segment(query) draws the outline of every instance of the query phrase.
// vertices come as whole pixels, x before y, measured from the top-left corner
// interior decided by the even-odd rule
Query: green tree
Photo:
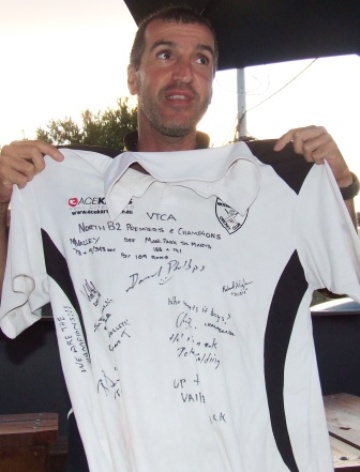
[[[113,109],[109,108],[106,111],[94,113],[89,110],[82,111],[82,124],[78,125],[72,118],[67,118],[60,120],[50,120],[47,124],[45,128],[38,128],[36,132],[37,139],[43,140],[55,145],[83,144],[120,149],[124,149],[124,137],[126,133],[135,130],[137,126],[137,109],[129,107],[127,98],[123,99],[117,99],[117,107]]]

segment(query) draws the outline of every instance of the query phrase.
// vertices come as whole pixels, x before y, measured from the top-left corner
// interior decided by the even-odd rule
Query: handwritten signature
[[[180,261],[174,259],[167,262],[167,264],[161,266],[154,272],[148,275],[143,275],[139,273],[135,273],[129,276],[131,280],[131,285],[126,289],[126,293],[135,288],[139,286],[145,282],[151,280],[157,280],[159,285],[164,285],[169,282],[172,278],[180,272],[185,272],[193,274],[196,272],[201,272],[205,270],[205,265],[198,265],[191,259],[180,262]]]
[[[101,295],[101,294],[97,289],[91,280],[89,283],[86,278],[85,281],[83,285],[83,292],[87,298],[94,306],[98,306]]]
[[[107,397],[111,396],[116,399],[121,397],[120,380],[117,373],[116,373],[115,377],[111,377],[102,370],[102,377],[98,380],[97,385],[97,392],[103,394]],[[116,367],[113,371],[117,371]]]
[[[250,285],[254,282],[251,282],[253,281],[247,282],[244,278],[239,280],[231,282],[231,285],[224,285],[222,288],[222,292],[225,293],[231,291],[231,292],[235,292],[239,295],[244,295],[247,293],[249,285]]]

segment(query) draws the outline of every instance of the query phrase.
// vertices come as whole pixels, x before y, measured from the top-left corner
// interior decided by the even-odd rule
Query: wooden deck
[[[328,395],[324,397],[324,403],[332,450],[333,460],[335,471],[344,472],[360,472],[360,397],[344,393],[340,393],[333,395]]]
[[[58,440],[58,415],[54,413],[0,415],[0,469],[9,472],[62,472],[65,468],[65,463],[67,451],[67,440]],[[360,472],[360,397],[344,393],[324,396],[324,402],[332,452],[334,467],[335,472]]]
[[[33,413],[28,414],[20,414],[0,415],[0,470],[5,472],[51,472],[49,465],[49,446],[57,440],[58,436],[58,414],[54,413]]]

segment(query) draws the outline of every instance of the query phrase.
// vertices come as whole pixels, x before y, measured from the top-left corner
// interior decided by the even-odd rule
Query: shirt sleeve
[[[360,302],[360,245],[359,238],[343,200],[336,182],[329,166],[325,163],[324,165],[314,165],[305,180],[299,194],[298,202],[295,219],[295,229],[298,239],[298,251],[305,273],[305,277],[314,289],[326,288],[333,293],[347,295]]]
[[[25,188],[20,190],[15,185],[11,205],[11,218],[7,259],[0,311],[0,326],[3,332],[10,338],[14,338],[41,317],[41,307],[49,302],[48,291],[48,285],[44,258],[39,219],[38,206],[41,202],[37,201],[32,183],[29,183]]]

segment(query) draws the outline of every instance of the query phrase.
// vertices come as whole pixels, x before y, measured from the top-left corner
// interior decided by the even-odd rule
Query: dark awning
[[[209,18],[217,31],[220,48],[220,69],[239,68],[247,66],[301,59],[356,53],[360,53],[360,0],[192,0],[188,3]],[[137,23],[148,14],[162,6],[177,3],[170,0],[124,0]]]

